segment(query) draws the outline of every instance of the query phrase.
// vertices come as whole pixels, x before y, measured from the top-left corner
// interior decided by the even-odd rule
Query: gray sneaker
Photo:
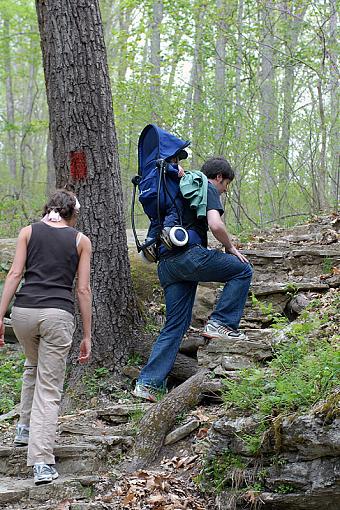
[[[225,325],[220,324],[213,321],[209,321],[206,325],[204,329],[203,336],[207,338],[219,338],[229,340],[246,340],[247,336],[243,333],[237,329],[236,331],[229,327]]]
[[[16,429],[16,434],[14,440],[14,445],[19,447],[22,446],[26,446],[28,445],[29,437],[29,427],[26,425],[21,424],[17,424]]]
[[[33,469],[34,478],[34,482],[36,485],[50,483],[54,480],[57,479],[59,475],[57,471],[53,465],[50,465],[42,463],[35,463]]]

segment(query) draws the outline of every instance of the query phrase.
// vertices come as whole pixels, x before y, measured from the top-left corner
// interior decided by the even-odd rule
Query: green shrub
[[[335,333],[333,321],[338,322],[338,316],[340,293],[336,292],[319,303],[319,308],[315,308],[315,304],[304,313],[300,322],[293,325],[287,334],[289,341],[277,346],[274,358],[266,368],[253,368],[241,371],[239,381],[224,379],[224,401],[227,406],[254,414],[258,417],[259,423],[253,434],[242,435],[242,438],[251,454],[255,454],[260,450],[262,439],[275,417],[295,412],[306,412],[319,401],[326,399],[339,384],[339,351],[337,347],[337,340],[340,336]]]
[[[9,412],[20,400],[20,396],[22,383],[22,376],[25,357],[20,353],[11,353],[6,350],[0,351],[0,386],[1,390],[0,403],[0,414]]]

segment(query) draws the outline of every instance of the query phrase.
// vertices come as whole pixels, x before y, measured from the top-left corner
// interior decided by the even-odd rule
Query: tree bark
[[[235,207],[235,218],[238,229],[240,229],[242,224],[241,219],[241,190],[242,180],[241,157],[242,152],[241,148],[243,131],[242,112],[242,96],[241,77],[243,54],[243,11],[244,5],[243,0],[239,0],[238,4],[237,25],[238,32],[237,43],[236,77],[235,78],[235,94],[236,96],[235,101],[236,125],[235,129],[236,149],[234,159],[234,165],[236,170],[235,183],[232,189],[236,204]]]
[[[337,46],[337,17],[336,0],[330,0],[330,6],[331,14],[330,18],[329,51],[330,81],[331,110],[330,114],[331,118],[330,137],[330,153],[332,186],[331,193],[336,210],[339,211],[340,185],[340,143],[339,120],[339,76],[338,69]]]
[[[151,115],[154,122],[157,122],[160,117],[160,110],[159,112],[160,105],[161,83],[160,79],[161,73],[161,40],[160,31],[163,15],[163,0],[154,0],[153,7],[153,15],[152,24],[150,61],[151,65],[151,78],[150,87],[151,105],[152,111]]]
[[[292,58],[296,50],[300,34],[302,29],[304,17],[307,9],[307,3],[295,6],[295,10],[292,11],[294,4],[286,0],[285,18],[286,26],[285,42],[286,60],[284,71],[283,87],[283,106],[282,127],[281,138],[280,142],[282,154],[284,158],[284,178],[289,180],[289,151],[294,98],[294,89],[295,81],[294,64]]]
[[[188,411],[193,408],[199,403],[203,396],[205,379],[208,372],[207,370],[200,370],[197,374],[173,390],[158,403],[153,405],[140,422],[138,437],[132,456],[132,461],[124,466],[130,472],[145,467],[155,459],[161,448],[167,434],[175,423],[178,416],[184,411]]]
[[[193,88],[191,110],[192,114],[191,116],[192,120],[191,124],[192,128],[191,138],[193,148],[191,165],[193,169],[197,169],[199,166],[200,156],[197,150],[200,145],[200,142],[199,144],[201,127],[203,123],[201,103],[202,99],[203,71],[203,56],[202,52],[204,17],[206,8],[203,1],[200,1],[195,18],[195,33],[194,52],[191,83]]]
[[[50,119],[50,129],[57,188],[72,184],[81,204],[79,227],[92,240],[93,252],[91,281],[93,294],[93,362],[118,371],[125,359],[140,319],[131,282],[124,217],[121,181],[115,128],[105,46],[98,0],[36,0]],[[75,350],[81,337],[78,314],[74,346]]]
[[[277,131],[277,103],[275,82],[274,51],[273,18],[273,4],[272,0],[265,0],[261,8],[262,30],[262,40],[260,44],[261,58],[260,87],[259,124],[260,151],[262,168],[261,203],[261,221],[271,220],[276,217],[276,207],[273,190],[276,188],[274,154],[274,150]]]
[[[12,77],[11,49],[10,44],[10,32],[9,21],[5,19],[3,24],[4,44],[4,57],[5,63],[4,63],[6,79],[5,83],[6,87],[6,106],[7,114],[6,121],[7,125],[8,147],[8,164],[10,176],[14,179],[16,179],[17,175],[16,146],[15,121],[14,108],[14,101]]]

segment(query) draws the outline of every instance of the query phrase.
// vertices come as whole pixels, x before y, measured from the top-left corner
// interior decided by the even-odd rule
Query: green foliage
[[[20,400],[20,396],[22,381],[22,376],[25,357],[20,353],[15,352],[13,353],[12,353],[6,349],[0,351],[0,386],[1,390],[0,401],[0,414],[9,412]]]
[[[331,273],[332,269],[334,265],[334,263],[333,259],[329,257],[325,257],[323,261],[322,268],[323,273],[326,274]]]
[[[199,475],[195,478],[195,482],[204,490],[214,491],[215,493],[219,493],[229,488],[238,488],[238,486],[242,480],[242,473],[246,466],[245,460],[229,451],[227,450],[220,455],[209,457],[205,459]]]
[[[267,317],[268,322],[271,322],[272,328],[280,328],[289,322],[287,317],[286,317],[280,313],[273,311],[273,304],[269,302],[269,303],[264,302],[257,299],[254,293],[251,293],[251,298],[252,306],[258,309],[261,313]]]
[[[139,424],[145,414],[145,410],[137,408],[129,413],[129,420],[132,424],[133,428],[137,430]]]
[[[336,347],[336,341],[331,328],[328,336],[324,328],[325,324],[323,320],[326,311],[328,316],[332,316],[332,311],[336,313],[339,296],[335,294],[331,303],[313,313],[308,309],[300,323],[296,323],[288,332],[289,342],[283,343],[276,347],[275,356],[266,368],[251,368],[241,372],[239,381],[224,380],[224,401],[227,406],[253,413],[257,416],[259,423],[254,433],[241,436],[251,454],[256,454],[260,449],[265,431],[271,426],[272,419],[279,415],[307,411],[319,401],[327,398],[339,383],[340,368],[339,352]]]
[[[274,490],[277,493],[282,494],[286,494],[293,493],[295,490],[294,486],[290,484],[286,483],[288,484],[281,484],[277,486]]]
[[[95,369],[94,371],[83,376],[82,380],[86,396],[90,398],[97,396],[100,391],[106,387],[107,383],[107,379],[110,373],[108,369],[104,367],[100,367]]]
[[[140,366],[143,360],[142,359],[141,355],[137,353],[134,353],[130,354],[127,361],[127,365],[130,366]]]

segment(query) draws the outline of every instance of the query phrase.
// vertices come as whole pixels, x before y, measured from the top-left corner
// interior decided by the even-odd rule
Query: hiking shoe
[[[59,475],[57,471],[53,465],[43,464],[45,463],[35,463],[33,468],[34,478],[34,482],[36,485],[50,483],[57,478],[58,478]]]
[[[16,434],[14,440],[14,445],[17,446],[26,446],[28,445],[29,437],[29,427],[25,425],[19,424],[17,424],[16,429]]]
[[[157,402],[157,397],[158,396],[150,392],[154,389],[153,388],[143,385],[140,383],[136,383],[135,387],[132,393],[136,397],[141,398],[145,400],[147,400],[151,402]]]
[[[246,340],[247,336],[239,330],[234,330],[228,326],[219,324],[213,321],[209,321],[206,325],[204,329],[203,336],[207,338],[220,338],[228,340],[234,339],[235,340]]]

